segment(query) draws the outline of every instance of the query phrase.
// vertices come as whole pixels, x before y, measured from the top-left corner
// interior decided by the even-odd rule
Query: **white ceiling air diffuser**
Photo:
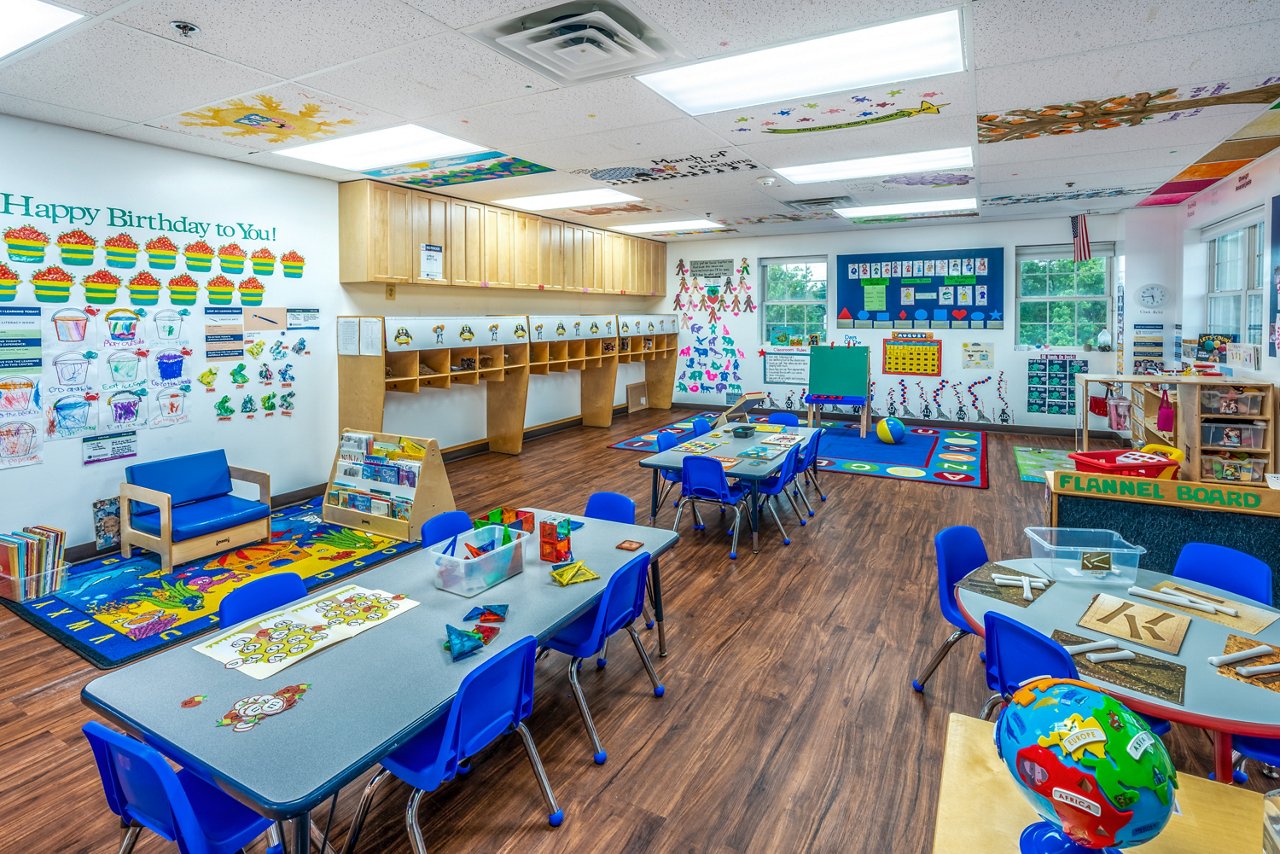
[[[804,213],[826,211],[830,211],[835,208],[852,206],[854,203],[852,198],[848,196],[836,196],[787,201],[782,201],[783,205],[796,211]]]
[[[669,39],[617,2],[574,2],[526,13],[514,19],[483,24],[466,30],[468,34],[563,85],[579,84],[633,73],[666,62],[675,55]]]

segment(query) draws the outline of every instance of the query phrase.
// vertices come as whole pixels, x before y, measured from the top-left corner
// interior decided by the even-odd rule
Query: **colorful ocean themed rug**
[[[820,447],[819,470],[975,488],[988,488],[986,434],[977,430],[968,431],[924,426],[908,427],[904,441],[896,444],[883,443],[870,432],[866,438],[859,437],[857,421],[823,421],[822,425],[826,430]],[[692,418],[613,444],[611,448],[657,453],[657,435],[662,432],[673,433],[679,441],[692,437]],[[705,412],[698,414],[713,420],[719,413]],[[750,419],[757,423],[767,422],[767,417],[755,416]]]
[[[1017,446],[1013,448],[1015,463],[1021,481],[1045,483],[1044,472],[1049,471],[1075,471],[1075,461],[1069,458],[1070,450],[1062,449],[1048,449]]]
[[[284,570],[300,574],[310,590],[326,585],[416,548],[417,544],[397,541],[323,522],[319,497],[272,514],[270,541],[242,547],[161,571],[159,557],[138,549],[129,560],[116,555],[72,566],[61,592],[19,604],[0,599],[18,615],[97,666],[106,670],[179,643],[218,626],[217,609],[225,594],[257,578]]]

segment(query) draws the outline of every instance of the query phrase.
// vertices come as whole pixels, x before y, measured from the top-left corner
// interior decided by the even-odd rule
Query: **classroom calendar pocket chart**
[[[1002,329],[1004,325],[1004,249],[986,248],[918,252],[841,255],[837,257],[837,328],[918,329]]]
[[[901,375],[940,376],[942,367],[942,340],[935,340],[931,332],[893,332],[891,338],[883,341],[883,373]]]

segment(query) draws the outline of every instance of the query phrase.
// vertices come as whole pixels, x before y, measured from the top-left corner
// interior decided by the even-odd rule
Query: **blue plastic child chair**
[[[456,510],[440,513],[430,518],[423,523],[421,530],[421,542],[424,548],[438,544],[458,535],[471,531],[474,527],[471,519],[465,511]]]
[[[519,732],[549,812],[547,821],[556,828],[565,818],[555,799],[531,734],[523,721],[532,713],[537,641],[530,635],[480,662],[464,678],[449,708],[419,733],[382,760],[382,767],[367,784],[355,815],[344,851],[353,851],[377,788],[389,773],[413,787],[405,815],[415,854],[426,854],[426,847],[417,815],[422,797],[459,774],[459,764],[511,731]]]
[[[815,516],[814,511],[808,500],[805,489],[800,484],[801,477],[806,484],[811,484],[817,492],[820,499],[825,503],[826,497],[817,482],[817,464],[821,439],[825,433],[825,428],[817,428],[801,451],[793,478],[793,494],[799,497],[804,504],[810,517]]]
[[[1202,543],[1187,543],[1181,550],[1175,564],[1173,576],[1216,587],[1248,598],[1271,607],[1273,586],[1272,570],[1266,563],[1253,556],[1228,547]]]
[[[545,642],[545,646],[570,656],[568,671],[571,687],[594,750],[594,762],[604,765],[607,755],[595,727],[578,678],[578,662],[599,650],[609,636],[623,629],[629,634],[652,684],[654,696],[663,697],[665,690],[633,625],[641,611],[646,589],[650,557],[649,553],[642,553],[628,562],[611,577],[597,602],[588,610]]]
[[[224,626],[233,626],[260,615],[274,608],[305,597],[308,591],[301,576],[292,572],[282,572],[261,577],[232,591],[223,598],[219,605],[219,621]]]
[[[122,829],[121,854],[129,854],[134,848],[141,830],[145,828],[178,845],[183,854],[233,854],[267,832],[271,835],[269,854],[284,854],[274,822],[260,816],[217,788],[186,770],[175,771],[154,748],[92,720],[81,728],[92,749],[110,810],[120,818]]]
[[[783,425],[789,427],[799,427],[799,420],[798,416],[790,412],[773,412],[768,417],[768,424]]]
[[[693,431],[692,432],[692,439],[712,431],[712,425],[710,420],[701,416],[692,418]]]
[[[918,692],[923,692],[926,684],[942,661],[958,641],[972,632],[955,599],[955,585],[969,573],[988,562],[988,555],[980,535],[976,529],[968,526],[951,526],[937,533],[934,539],[937,560],[939,605],[943,616],[956,629],[938,649],[919,677],[912,681],[912,687]]]
[[[758,484],[758,491],[761,496],[765,496],[765,506],[773,517],[782,536],[784,545],[789,545],[791,541],[780,521],[774,504],[779,496],[784,496],[788,499],[802,526],[806,525],[806,520],[801,514],[789,489],[794,479],[800,452],[799,446],[793,446],[787,452],[780,467],[775,473]]]
[[[658,470],[660,478],[663,481],[657,504],[657,510],[661,510],[672,489],[681,482],[681,473],[666,469]],[[669,450],[680,444],[680,440],[673,433],[659,432],[656,441],[659,453]],[[678,503],[674,501],[673,506]]]
[[[636,508],[635,502],[628,496],[619,493],[602,491],[594,493],[589,497],[583,515],[588,518],[610,521],[626,524],[635,524]]]
[[[705,529],[698,507],[698,501],[734,509],[735,518],[732,530],[732,540],[729,558],[735,560],[742,514],[742,505],[747,499],[749,492],[741,482],[729,483],[722,464],[717,460],[702,456],[692,455],[685,457],[682,463],[682,492],[679,500],[673,529],[678,530],[685,504],[692,506],[695,520],[695,531]]]
[[[997,693],[988,700],[982,711],[981,718],[986,719],[998,704],[1009,699],[1023,682],[1041,676],[1066,679],[1079,679],[1079,674],[1072,657],[1060,643],[1020,622],[994,611],[988,611],[983,619],[986,645],[986,663],[988,686]]]

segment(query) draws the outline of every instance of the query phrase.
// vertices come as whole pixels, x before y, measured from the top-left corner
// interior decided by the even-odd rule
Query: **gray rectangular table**
[[[420,605],[353,638],[309,656],[271,678],[259,680],[224,666],[189,645],[177,647],[93,680],[82,690],[82,702],[265,816],[277,820],[294,819],[292,854],[310,852],[310,811],[446,711],[464,676],[491,654],[530,634],[542,641],[590,607],[615,571],[644,550],[656,558],[674,545],[679,535],[664,529],[572,517],[586,524],[572,533],[573,554],[601,576],[601,581],[558,587],[549,577],[550,564],[539,561],[537,528],[524,542],[524,572],[471,599],[436,589],[427,552],[418,550],[340,582],[407,595]],[[483,652],[455,663],[443,648],[446,623],[465,628],[464,615],[476,604],[509,603],[510,610],[498,636]],[[296,706],[242,734],[214,724],[237,700],[300,683],[311,684]],[[627,539],[643,542],[642,550],[628,553],[615,547]],[[181,708],[182,700],[202,693],[208,698],[196,708]],[[534,510],[539,518],[553,511]]]
[[[725,472],[729,477],[743,482],[749,486],[753,554],[759,552],[758,535],[760,524],[760,507],[759,484],[778,471],[786,457],[785,452],[770,460],[745,459]],[[685,441],[701,441],[718,444],[717,448],[706,454],[711,456],[734,457],[746,449],[763,443],[763,439],[774,434],[757,432],[748,438],[735,438],[731,433],[732,425],[695,437],[690,437]],[[650,525],[654,524],[657,518],[660,489],[660,470],[681,471],[684,459],[689,453],[671,449],[647,457],[640,461],[640,466],[652,470],[651,508]],[[783,432],[802,436],[801,449],[806,446],[818,429],[802,427],[786,427]]]

